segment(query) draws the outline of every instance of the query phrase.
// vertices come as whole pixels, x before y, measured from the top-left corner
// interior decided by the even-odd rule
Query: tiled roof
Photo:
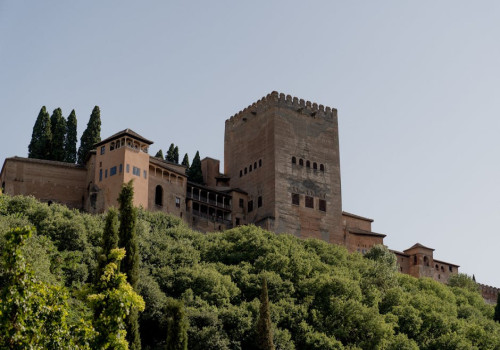
[[[134,131],[128,128],[118,132],[107,138],[94,145],[94,147],[97,147],[103,144],[126,135],[131,136],[131,137],[148,144],[149,145],[153,144],[153,141],[151,141],[145,138]]]
[[[416,248],[421,248],[430,250],[434,251],[435,249],[427,247],[419,243],[414,244],[412,247],[411,247],[403,251],[406,252],[409,250]]]

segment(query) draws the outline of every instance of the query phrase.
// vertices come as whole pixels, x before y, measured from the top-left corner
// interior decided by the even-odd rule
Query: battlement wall
[[[226,120],[226,124],[234,124],[240,121],[244,118],[248,118],[249,114],[253,115],[257,114],[260,110],[275,106],[282,107],[287,107],[291,109],[294,109],[303,115],[315,118],[334,119],[337,115],[337,110],[333,108],[302,99],[274,91],[273,91],[234,115]]]
[[[479,283],[476,284],[480,287],[480,291],[482,295],[486,302],[493,305],[497,303],[497,299],[498,295],[500,292],[500,288],[495,287]]]

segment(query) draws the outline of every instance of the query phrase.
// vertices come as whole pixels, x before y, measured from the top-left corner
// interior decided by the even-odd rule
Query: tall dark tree
[[[161,149],[156,153],[155,157],[160,158],[163,160],[164,158],[162,150]]]
[[[70,163],[76,163],[77,157],[77,120],[75,110],[73,109],[68,117],[66,127],[66,136],[64,148],[65,152],[65,157],[64,161]]]
[[[52,138],[51,128],[50,121],[50,114],[46,111],[46,107],[42,106],[33,128],[32,137],[28,149],[29,149],[28,156],[29,158],[44,159],[49,159],[50,153],[50,149]]]
[[[173,161],[177,164],[179,164],[179,149],[176,145],[173,152],[173,156],[174,160]]]
[[[184,156],[184,157],[181,164],[187,167],[188,169],[190,165],[189,162],[189,158],[187,152]]]
[[[175,161],[174,152],[175,146],[172,142],[168,150],[165,159],[168,161],[173,162]]]
[[[51,145],[51,149],[50,160],[61,161],[61,162],[65,160],[65,149],[66,131],[67,127],[65,118],[63,117],[61,109],[58,108],[54,110],[50,120],[51,124],[52,140]]]
[[[265,277],[262,280],[262,288],[261,292],[260,301],[259,317],[257,322],[256,333],[257,338],[256,341],[256,349],[263,350],[273,350],[275,349],[273,341],[272,326],[270,316],[269,301],[268,296],[267,283]]]
[[[132,180],[126,184],[123,184],[118,198],[120,223],[119,232],[119,247],[126,249],[126,255],[121,263],[120,268],[121,272],[125,273],[128,281],[132,288],[136,289],[138,278],[138,267],[139,263],[138,246],[136,232],[137,211],[133,204],[133,199],[134,193],[133,182]],[[129,341],[130,349],[137,350],[141,348],[138,320],[138,310],[132,309],[126,320],[127,341]]]
[[[497,296],[497,303],[495,307],[494,318],[494,319],[496,322],[500,322],[500,293],[498,293]]]
[[[187,350],[188,342],[188,337],[187,333],[189,326],[185,313],[183,301],[173,300],[169,303],[167,308],[168,318],[168,325],[166,347],[167,350]]]
[[[116,209],[110,208],[106,216],[106,220],[101,245],[101,251],[98,258],[98,267],[96,275],[97,280],[101,277],[104,267],[109,263],[108,258],[110,254],[112,249],[118,248],[119,234],[119,230],[118,213]]]
[[[197,151],[192,163],[190,167],[187,172],[188,178],[189,180],[193,182],[202,184],[203,182],[203,176],[201,166],[201,161],[199,153],[199,151]]]
[[[93,148],[95,144],[101,141],[100,133],[101,131],[101,127],[100,110],[98,106],[95,106],[93,110],[86,128],[81,137],[80,142],[80,146],[78,150],[78,163],[83,164],[88,154]]]

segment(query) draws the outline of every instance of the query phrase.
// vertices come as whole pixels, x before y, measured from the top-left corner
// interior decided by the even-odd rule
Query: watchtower
[[[227,120],[225,124],[225,142],[224,161],[225,173],[231,177],[230,184],[232,188],[238,188],[248,192],[248,202],[244,204],[246,212],[246,222],[255,224],[278,233],[287,232],[303,238],[316,238],[339,244],[343,242],[341,223],[341,192],[337,111],[335,109],[279,93],[273,92]]]

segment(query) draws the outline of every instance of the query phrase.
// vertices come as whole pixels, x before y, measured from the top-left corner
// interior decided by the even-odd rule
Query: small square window
[[[322,211],[326,212],[326,200],[320,199],[319,202],[319,210]]]
[[[305,207],[310,208],[314,208],[314,198],[309,196],[306,196],[305,199]]]
[[[298,194],[292,194],[292,204],[296,205],[300,205],[300,195]]]

